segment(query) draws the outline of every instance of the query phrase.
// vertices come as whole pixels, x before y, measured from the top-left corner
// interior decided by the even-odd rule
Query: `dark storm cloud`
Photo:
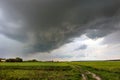
[[[16,40],[24,42],[25,40],[26,42],[26,35],[25,37],[24,32],[22,33],[21,34],[22,30],[18,29],[20,30],[13,28],[7,26],[9,25],[0,25],[1,29],[0,27],[0,33],[1,33],[5,35],[9,38],[12,38]]]
[[[102,19],[98,21],[92,22],[94,23],[87,25],[90,27],[89,30],[86,30],[86,34],[89,38],[96,39],[100,37],[103,37],[108,34],[111,33],[115,32],[120,30],[120,26],[118,25],[120,21],[120,18],[119,20],[120,17],[114,17],[115,18]]]
[[[0,25],[0,32],[5,35],[11,38],[21,41],[26,41],[25,44],[27,44],[29,48],[25,48],[24,51],[30,53],[39,52],[43,52],[51,50],[57,48],[63,44],[66,43],[69,38],[85,33],[91,38],[102,37],[116,30],[118,30],[118,27],[114,27],[116,23],[114,22],[119,22],[120,20],[115,18],[119,18],[119,14],[120,2],[119,0],[0,0],[0,7],[3,10],[5,17],[7,20],[4,24],[3,21]],[[24,23],[23,25],[18,24],[22,27],[15,29],[17,28],[10,28],[9,25],[4,25],[11,20],[14,23],[21,21],[25,22]],[[7,27],[3,27],[3,25],[5,26]]]

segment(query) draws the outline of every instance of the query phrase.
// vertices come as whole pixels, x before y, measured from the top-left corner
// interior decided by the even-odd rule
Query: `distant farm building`
[[[6,62],[6,59],[4,59],[0,58],[0,62]]]

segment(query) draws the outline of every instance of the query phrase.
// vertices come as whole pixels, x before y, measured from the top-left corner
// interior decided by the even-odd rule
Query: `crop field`
[[[0,80],[120,80],[120,61],[97,61],[92,62],[92,61],[90,62],[15,62],[11,63],[7,62],[1,62],[0,65]]]

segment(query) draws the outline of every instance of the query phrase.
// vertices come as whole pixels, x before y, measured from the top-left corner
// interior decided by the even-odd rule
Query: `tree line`
[[[23,62],[23,59],[19,57],[15,57],[17,58],[11,58],[7,59],[3,58],[0,58],[0,62]],[[24,61],[25,62],[39,62],[35,59],[30,60]]]
[[[18,57],[14,58],[4,59],[0,58],[0,62],[23,62],[23,59]]]

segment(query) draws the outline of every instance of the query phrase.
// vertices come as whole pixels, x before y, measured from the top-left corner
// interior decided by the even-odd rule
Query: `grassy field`
[[[96,74],[100,77],[101,77],[102,80],[120,80],[120,61],[96,61],[92,62],[75,62],[72,64],[79,66],[80,66],[81,69],[85,71],[83,72],[87,71],[90,71]]]
[[[105,61],[101,62],[100,61],[96,62],[26,62],[16,63],[18,62],[13,63],[1,62],[0,65],[0,80],[120,80],[120,61]]]

